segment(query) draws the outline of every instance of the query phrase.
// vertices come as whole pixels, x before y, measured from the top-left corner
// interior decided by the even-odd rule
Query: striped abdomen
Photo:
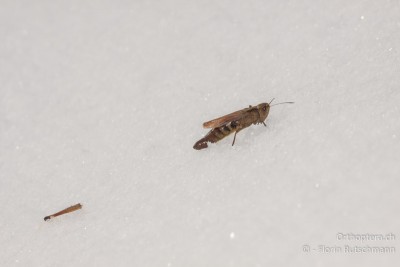
[[[215,143],[232,133],[238,130],[238,122],[237,124],[236,120],[225,125],[215,128],[214,128],[207,133],[207,135],[198,141],[197,141],[193,147],[193,148],[198,150],[203,149],[208,147],[207,143],[209,142],[211,143]]]

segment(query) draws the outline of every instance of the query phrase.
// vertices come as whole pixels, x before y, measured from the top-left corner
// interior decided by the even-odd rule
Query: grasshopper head
[[[262,103],[258,105],[257,104],[257,108],[259,113],[259,119],[258,123],[262,123],[265,125],[264,121],[265,121],[269,113],[270,107],[277,105],[284,104],[292,104],[295,102],[283,102],[271,105],[272,101],[273,103],[274,98],[268,103]]]
[[[262,103],[258,105],[257,104],[257,109],[259,113],[259,123],[263,123],[266,119],[269,113],[270,107],[269,103]]]

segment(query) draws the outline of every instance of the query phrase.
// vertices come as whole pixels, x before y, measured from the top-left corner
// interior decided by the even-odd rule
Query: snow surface
[[[398,0],[368,0],[304,1],[300,0],[192,1],[26,1],[2,0],[0,6],[0,149],[0,266],[342,266],[399,266],[400,210],[400,5]],[[254,125],[238,134],[235,146],[231,146],[232,136],[199,152],[191,148],[207,131],[201,127],[203,122],[242,108],[268,101],[276,97],[275,102],[295,101],[295,105],[282,105],[271,108],[266,127]],[[318,246],[346,246],[388,246],[397,248],[396,253],[321,253]],[[337,240],[337,233],[367,234],[395,234],[398,239],[389,241]],[[42,217],[79,202],[83,204],[82,210],[45,222]]]

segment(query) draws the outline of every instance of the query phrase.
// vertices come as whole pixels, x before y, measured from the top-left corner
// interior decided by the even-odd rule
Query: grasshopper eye
[[[265,106],[261,109],[264,111],[266,111],[266,106]]]

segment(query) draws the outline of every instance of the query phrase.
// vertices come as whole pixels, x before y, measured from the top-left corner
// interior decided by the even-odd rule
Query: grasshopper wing
[[[219,127],[228,123],[232,121],[240,120],[247,109],[243,109],[226,115],[212,120],[207,122],[203,123],[203,127],[206,128],[214,128]]]

